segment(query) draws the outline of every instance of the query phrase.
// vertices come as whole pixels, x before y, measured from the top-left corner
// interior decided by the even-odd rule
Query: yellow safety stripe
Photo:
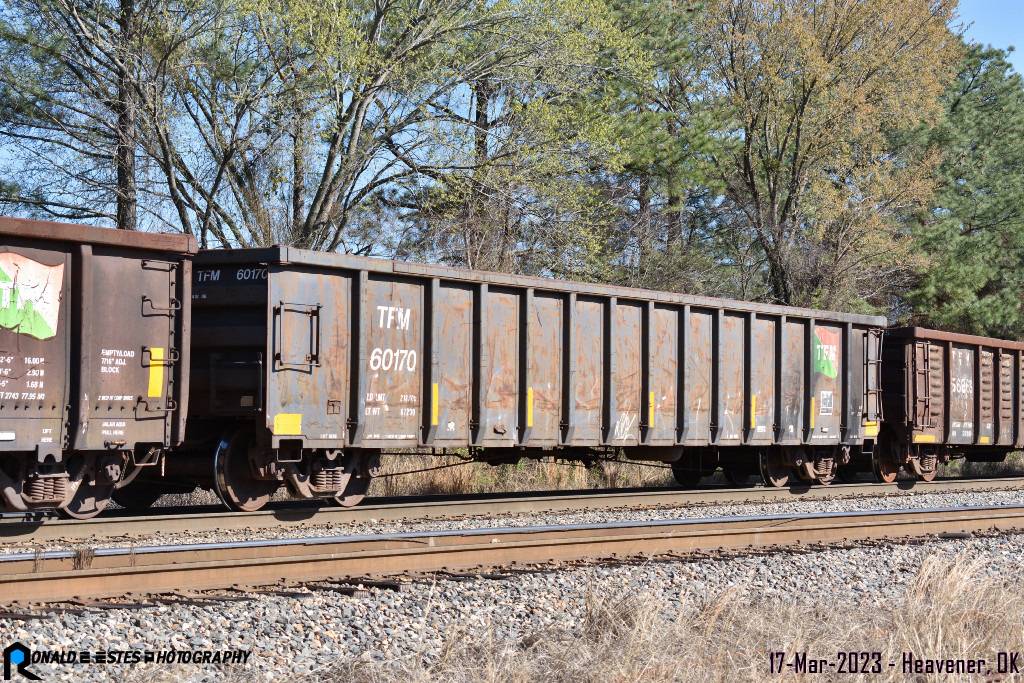
[[[165,348],[150,348],[150,360],[148,390],[148,397],[162,397],[164,393],[164,370]]]

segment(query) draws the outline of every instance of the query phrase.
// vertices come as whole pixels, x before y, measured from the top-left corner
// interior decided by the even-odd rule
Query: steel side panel
[[[650,390],[653,396],[653,418],[650,425],[650,446],[675,446],[678,403],[677,392],[679,367],[678,358],[679,338],[678,340],[680,315],[678,309],[661,306],[655,306],[651,323],[653,327],[653,343],[650,352]]]
[[[757,318],[754,325],[754,346],[750,353],[751,363],[751,395],[748,401],[752,408],[751,438],[750,443],[754,445],[768,445],[774,442],[775,388],[775,339],[778,323],[776,319]]]
[[[364,416],[365,424],[360,446],[400,448],[418,446],[419,434],[423,359],[422,310],[424,281],[414,282],[378,278],[372,274],[367,283],[367,309],[361,317],[361,323],[368,332],[365,365],[366,384]]]
[[[179,397],[173,393],[173,362],[171,358],[175,328],[181,311],[170,302],[178,293],[177,279],[181,274],[180,261],[98,245],[82,266],[91,270],[91,290],[82,293],[85,308],[83,322],[89,329],[81,363],[80,423],[71,443],[77,450],[101,450],[122,445],[129,448],[140,442],[169,445]]]
[[[611,444],[616,446],[637,445],[640,439],[640,407],[645,404],[641,401],[641,360],[642,308],[621,302],[615,308],[615,321],[616,331],[614,336],[617,364],[615,376],[613,380],[615,388],[614,420],[611,438]]]
[[[723,320],[722,356],[719,360],[719,373],[723,380],[722,399],[723,413],[720,417],[719,445],[741,445],[744,432],[744,418],[746,401],[744,389],[745,366],[744,368],[745,327],[749,318],[745,315],[738,315],[727,312]]]
[[[981,411],[978,428],[979,445],[991,445],[994,441],[995,434],[996,374],[993,348],[982,348],[981,357],[980,386],[979,385]]]
[[[488,294],[486,316],[483,330],[487,356],[489,360],[488,374],[485,378],[484,410],[487,429],[483,435],[483,446],[505,446],[510,447],[515,445],[518,425],[518,410],[519,342],[518,327],[520,295],[516,292],[489,289]]]
[[[562,326],[564,298],[539,295],[533,298],[533,304],[530,343],[530,366],[528,376],[528,385],[532,392],[533,405],[526,412],[532,419],[532,430],[529,441],[530,446],[554,446],[559,445],[562,397],[562,372],[561,365],[563,354],[562,344],[564,335]]]
[[[344,441],[350,354],[350,318],[351,278],[336,274],[290,268],[284,271],[271,266],[269,273],[268,302],[269,358],[266,363],[267,375],[265,424],[276,440],[302,437],[307,447],[340,448]],[[308,359],[314,352],[318,357]]]
[[[1015,447],[1020,448],[1024,448],[1024,353],[1017,351],[1014,352],[1016,367],[1017,381],[1015,394],[1016,400],[1016,422]]]
[[[472,376],[473,292],[471,287],[457,284],[442,284],[439,290],[439,299],[436,305],[435,315],[440,322],[439,357],[439,373],[436,379],[438,386],[438,427],[434,443],[437,447],[463,447],[468,445],[471,439],[470,426],[472,411]],[[433,387],[427,387],[425,391],[424,410],[431,410],[433,406],[427,405],[426,397],[433,401]]]
[[[805,337],[807,325],[805,321],[791,321],[787,320],[783,327],[783,342],[785,366],[781,367],[782,377],[782,405],[779,443],[790,445],[801,445],[803,438],[805,381],[804,353]]]
[[[851,413],[846,420],[847,434],[847,443],[861,443],[863,439],[863,429],[862,424],[866,417],[868,409],[866,401],[866,392],[865,381],[867,377],[866,348],[867,331],[862,328],[853,327],[851,343],[851,357],[848,361],[852,367],[850,391],[851,397]]]
[[[812,332],[812,359],[811,378],[813,409],[812,417],[813,423],[808,436],[808,443],[821,445],[838,443],[841,437],[840,426],[842,422],[842,379],[845,368],[845,360],[842,353],[842,327],[824,324],[818,321]]]
[[[951,386],[948,390],[950,405],[950,444],[971,444],[974,440],[974,368],[975,350],[971,347],[960,344],[953,344],[950,371]]]
[[[39,446],[46,450],[61,450],[65,431],[65,410],[69,392],[71,307],[75,299],[70,294],[73,260],[68,246],[61,244],[47,244],[45,249],[29,247],[17,239],[5,239],[6,244],[0,245],[0,334],[0,452],[33,451]]]
[[[945,440],[944,413],[944,403],[946,396],[944,376],[944,351],[943,347],[928,340],[918,340],[911,348],[915,392],[913,410],[915,436],[924,435],[927,443],[940,443]]]
[[[576,361],[576,382],[573,400],[575,407],[575,429],[571,444],[575,446],[598,446],[601,442],[603,385],[605,380],[603,368],[603,346],[604,342],[603,321],[603,307],[600,301],[577,298],[574,337],[576,347],[573,351]]]
[[[999,429],[996,441],[998,445],[1011,446],[1013,442],[1013,419],[1014,407],[1013,403],[1015,391],[1014,382],[1014,371],[1013,354],[1009,352],[998,353],[999,364],[997,376],[997,389],[998,425]]]
[[[684,445],[707,446],[711,439],[712,379],[712,365],[714,356],[712,346],[714,319],[715,313],[702,310],[691,310],[690,321],[688,354],[686,360],[686,369],[684,381],[688,388],[688,404],[686,408],[686,420],[690,426],[689,437]]]

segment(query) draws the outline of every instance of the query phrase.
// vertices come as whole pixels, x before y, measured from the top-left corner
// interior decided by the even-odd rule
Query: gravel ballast
[[[531,573],[515,573],[503,581],[478,577],[454,579],[416,580],[406,592],[372,588],[353,597],[319,589],[302,595],[260,595],[247,600],[203,605],[173,604],[132,609],[88,610],[83,615],[57,612],[41,620],[0,620],[0,642],[19,641],[34,649],[79,650],[252,649],[245,665],[179,664],[162,668],[187,680],[214,679],[233,674],[286,680],[305,675],[327,675],[345,661],[398,661],[409,657],[436,658],[448,637],[518,639],[554,626],[574,630],[584,617],[587,601],[597,595],[645,594],[658,602],[667,617],[726,592],[738,600],[775,600],[839,608],[844,605],[885,605],[900,600],[925,557],[938,554],[952,561],[964,557],[987,558],[981,573],[993,578],[1018,575],[1024,553],[1024,535],[1003,535],[963,539],[933,540],[917,544],[879,545],[743,556],[726,559],[673,560],[576,567]],[[154,665],[36,664],[32,668],[46,677],[73,680],[148,677],[158,668]]]
[[[418,533],[435,531],[601,523],[750,516],[868,511],[1002,505],[1020,505],[1020,491],[997,490],[986,492],[969,491],[936,493],[911,493],[852,498],[817,499],[716,505],[699,504],[679,506],[619,508],[614,509],[546,512],[440,519],[321,524],[213,532],[166,533],[159,536],[135,536],[129,535],[82,541],[69,539],[39,542],[29,540],[0,543],[0,554],[58,550],[71,550],[84,546],[95,548],[126,548],[144,546],[364,535],[391,533]]]

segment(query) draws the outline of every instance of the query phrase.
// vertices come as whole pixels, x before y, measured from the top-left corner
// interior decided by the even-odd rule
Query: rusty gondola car
[[[0,218],[0,507],[13,510],[58,509],[73,517],[90,517],[104,508],[117,486],[123,486],[144,469],[157,466],[168,447],[183,439],[185,426],[191,268],[190,256],[198,250],[194,237],[132,233],[38,221]]]
[[[935,478],[938,463],[959,456],[976,461],[1002,461],[1011,450],[1024,448],[1024,343],[1014,342],[912,327],[888,330],[883,347],[883,385],[885,421],[880,437],[875,470],[881,481],[893,481],[901,467],[926,481]]]
[[[616,451],[631,459],[670,462],[680,482],[691,484],[720,466],[739,476],[761,473],[770,484],[783,486],[791,475],[828,484],[841,464],[869,462],[879,423],[879,363],[884,319],[623,288],[277,248],[201,252],[194,260],[192,367],[188,442],[163,470],[143,474],[148,492],[193,481],[215,488],[229,508],[256,510],[283,484],[297,497],[330,499],[342,505],[359,502],[377,468],[382,449],[461,449],[494,463],[544,455],[586,460]]]

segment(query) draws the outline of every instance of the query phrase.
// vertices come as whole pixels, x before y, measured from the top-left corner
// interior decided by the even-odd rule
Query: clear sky
[[[959,7],[960,21],[966,24],[974,23],[967,31],[966,36],[968,40],[1004,49],[1012,44],[1016,49],[1009,58],[1018,73],[1024,73],[1024,0],[960,0]]]

